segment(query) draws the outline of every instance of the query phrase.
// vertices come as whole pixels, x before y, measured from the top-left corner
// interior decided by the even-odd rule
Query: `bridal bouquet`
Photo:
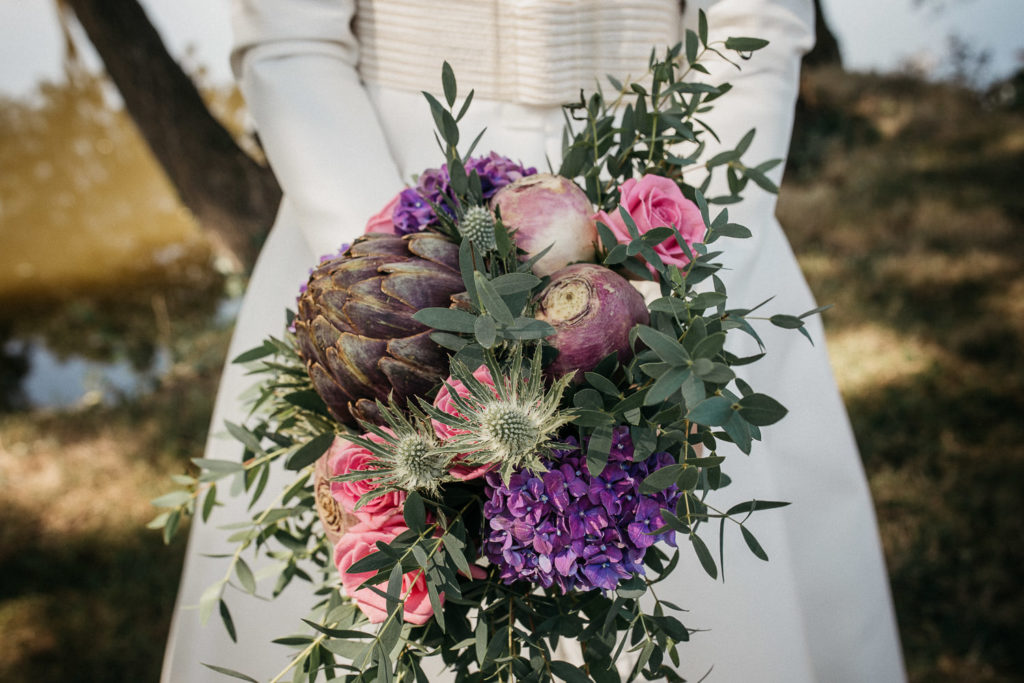
[[[782,418],[786,409],[736,376],[734,368],[761,357],[736,357],[725,344],[730,333],[756,335],[750,309],[731,307],[716,261],[719,239],[749,236],[721,207],[737,200],[749,181],[774,192],[764,173],[778,162],[749,166],[742,161],[753,130],[734,149],[703,159],[707,130],[698,116],[729,88],[685,81],[706,54],[747,53],[766,44],[746,37],[708,45],[703,16],[700,30],[659,58],[653,54],[645,83],[612,83],[613,99],[598,92],[567,108],[562,163],[557,173],[539,173],[499,154],[460,153],[460,123],[473,97],[460,100],[449,65],[442,72],[443,100],[427,95],[445,163],[424,172],[370,221],[365,235],[314,268],[283,333],[237,358],[262,376],[249,424],[227,426],[245,446],[240,461],[195,460],[202,473],[181,480],[188,488],[157,501],[171,509],[153,522],[170,537],[184,514],[210,515],[222,480],[235,477],[252,498],[252,519],[235,524],[229,570],[200,600],[204,618],[217,611],[233,634],[226,587],[256,594],[258,581],[272,582],[274,596],[296,578],[316,583],[318,598],[302,632],[276,641],[295,648],[295,656],[276,679],[426,680],[427,656],[456,672],[456,680],[614,681],[639,678],[680,680],[671,667],[690,632],[656,587],[690,554],[713,577],[720,563],[704,538],[709,523],[737,527],[754,555],[768,559],[746,522],[751,513],[785,504],[753,500],[723,510],[714,506],[714,492],[729,482],[718,443],[729,442],[748,454],[764,428]],[[728,175],[729,196],[704,197],[713,172]],[[810,313],[768,317],[776,325],[799,330]],[[281,490],[268,490],[272,466],[295,474]],[[242,553],[252,548],[272,561],[255,572]],[[227,675],[252,681],[245,673],[209,665]]]

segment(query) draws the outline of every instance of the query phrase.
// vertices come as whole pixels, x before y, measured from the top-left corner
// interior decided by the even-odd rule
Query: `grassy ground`
[[[799,155],[780,197],[779,213],[819,301],[837,304],[825,317],[833,361],[855,427],[876,502],[909,670],[916,681],[1024,681],[1024,659],[1013,635],[1024,619],[1024,596],[1019,585],[1024,533],[1020,500],[1024,484],[1024,246],[1024,196],[1019,192],[1024,165],[1024,122],[1020,116],[986,109],[973,96],[949,86],[927,86],[913,79],[856,77],[820,72],[807,77]]]
[[[1022,263],[1024,124],[1020,115],[988,109],[964,92],[910,80],[817,73],[808,77],[796,151],[778,209],[818,299],[837,306],[825,316],[834,365],[854,422],[876,501],[911,679],[915,681],[1024,681],[1024,665],[1015,633],[1024,619],[1024,599],[1018,583],[1024,533],[1020,495],[1024,481],[1024,359],[1024,269]],[[142,525],[154,515],[146,501],[165,490],[167,478],[201,450],[227,332],[179,322],[177,295],[166,294],[166,310],[178,364],[157,393],[135,402],[63,413],[12,411],[0,415],[0,634],[0,681],[149,681],[157,677],[184,546],[180,540],[168,548]],[[77,306],[49,314],[47,328],[85,330],[102,322],[107,341],[150,326],[97,318],[96,308]],[[19,330],[43,325],[38,319],[6,321]]]

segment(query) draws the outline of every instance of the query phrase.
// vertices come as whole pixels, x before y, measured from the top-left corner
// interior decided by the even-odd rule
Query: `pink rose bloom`
[[[484,475],[488,470],[493,469],[493,465],[481,465],[473,467],[455,465],[450,468],[451,475],[463,481],[474,479]],[[434,407],[450,415],[458,417],[464,417],[458,410],[446,386],[442,385],[433,403]],[[431,420],[436,434],[443,441],[457,435],[466,434],[469,430],[457,429],[436,420]],[[496,397],[497,391],[493,390],[494,382],[486,365],[481,365],[472,375],[484,385],[491,387]],[[470,394],[469,389],[462,383],[449,376],[445,382],[454,388],[458,396],[467,398]]]
[[[393,213],[400,200],[400,193],[391,200],[376,214],[370,218],[365,228],[364,233],[368,234],[375,233],[396,234],[395,227],[393,221]]]
[[[371,492],[375,487],[372,479],[350,481],[331,481],[331,494],[343,511],[355,515],[362,523],[373,523],[401,512],[406,494],[400,491],[393,491],[372,499],[356,510],[356,504],[364,494]],[[336,437],[326,455],[328,472],[335,477],[356,471],[374,469],[370,466],[376,459],[371,452],[340,437]],[[370,432],[362,436],[374,442],[380,443],[384,440]]]
[[[678,186],[673,180],[655,175],[644,175],[638,180],[630,178],[620,186],[620,204],[634,221],[641,235],[657,227],[672,227],[677,228],[688,246],[703,239],[706,232],[706,227],[699,209],[695,203],[685,198]],[[673,235],[652,248],[664,262],[682,268],[690,261]],[[628,243],[633,239],[617,209],[610,214],[600,210],[595,216],[595,220],[605,224],[621,243]],[[654,267],[648,264],[649,271],[655,273]]]
[[[396,515],[379,526],[362,523],[350,527],[335,547],[334,560],[339,572],[345,592],[356,604],[372,623],[382,623],[388,615],[385,599],[368,587],[360,587],[365,580],[374,576],[375,572],[351,573],[347,571],[355,562],[377,551],[377,541],[389,542],[408,529],[400,515]],[[401,591],[404,598],[404,621],[414,624],[421,625],[427,622],[433,615],[425,580],[421,568],[403,575]],[[440,597],[443,604],[444,598],[443,592]]]

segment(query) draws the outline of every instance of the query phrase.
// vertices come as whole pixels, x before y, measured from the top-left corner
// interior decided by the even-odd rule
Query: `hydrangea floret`
[[[525,580],[546,587],[557,586],[564,594],[572,590],[614,590],[622,580],[644,573],[643,562],[647,548],[660,540],[675,546],[675,532],[663,524],[660,509],[673,509],[681,493],[675,485],[653,495],[640,494],[640,483],[653,471],[676,462],[669,452],[656,453],[640,462],[633,462],[634,450],[628,427],[617,427],[613,433],[612,450],[607,464],[597,477],[590,473],[574,438],[568,440],[564,449],[556,450],[548,472],[518,471],[506,482],[494,473],[487,474],[484,510],[487,526],[482,552],[499,569],[499,576],[506,585]]]

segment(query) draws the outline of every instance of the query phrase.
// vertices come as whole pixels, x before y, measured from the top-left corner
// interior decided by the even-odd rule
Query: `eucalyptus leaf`
[[[225,601],[222,598],[219,602],[219,613],[223,624],[232,642],[237,642],[237,632],[229,609]]]
[[[453,70],[448,62],[444,61],[442,68],[442,85],[445,98],[449,107],[454,106],[457,94],[457,89],[456,82]]]
[[[588,372],[584,374],[587,383],[599,391],[610,396],[618,397],[620,392],[617,386],[610,380],[602,375],[592,372]]]
[[[327,452],[334,440],[335,436],[333,432],[325,432],[314,437],[288,457],[285,464],[287,469],[296,471],[304,468],[313,463]]]
[[[243,558],[239,557],[236,559],[235,570],[236,576],[243,589],[250,594],[255,594],[256,590],[256,583],[252,572],[248,565]]]
[[[201,623],[205,624],[213,612],[214,608],[218,606],[225,584],[225,580],[222,580],[206,588],[200,597],[199,604],[200,619]]]
[[[590,678],[584,671],[573,665],[567,662],[556,660],[550,663],[551,671],[557,677],[568,683],[590,683]]]
[[[409,529],[416,532],[422,532],[426,527],[426,512],[422,496],[417,491],[412,491],[407,494],[403,509],[404,520]]]
[[[213,671],[230,677],[254,683],[259,683],[258,680],[232,669],[206,663],[200,663],[204,666]]]
[[[475,332],[475,323],[477,316],[463,310],[446,308],[435,308],[421,309],[412,316],[416,321],[435,329],[443,331],[471,334]]]
[[[744,540],[751,551],[755,556],[764,561],[768,561],[769,560],[768,556],[752,532],[750,532],[746,526],[742,525],[740,527]]]
[[[513,316],[507,305],[491,284],[483,274],[478,271],[474,273],[474,278],[480,302],[485,311],[492,316],[500,323],[504,325],[512,325],[514,320]]]
[[[690,359],[688,353],[678,340],[666,334],[645,325],[641,325],[637,327],[639,338],[665,362],[675,365],[689,365]]]
[[[603,424],[595,429],[591,437],[587,450],[587,466],[590,473],[594,476],[599,476],[604,469],[608,461],[612,444],[612,428],[611,424]]]
[[[770,44],[768,40],[750,37],[728,37],[725,42],[725,49],[741,52],[752,52],[763,48]]]
[[[713,426],[721,426],[733,416],[732,401],[723,396],[713,396],[694,405],[687,414],[687,419],[702,425]]]
[[[702,567],[711,578],[716,579],[718,575],[718,571],[714,559],[705,543],[698,535],[691,533],[689,539],[696,555]]]
[[[257,437],[243,427],[229,421],[225,420],[225,425],[228,431],[235,439],[239,441],[249,450],[258,454],[262,454],[263,450]]]
[[[182,490],[178,490],[163,495],[150,501],[151,505],[157,507],[172,508],[176,508],[186,503],[192,499],[192,494],[188,491]]]
[[[483,348],[488,349],[492,348],[495,344],[497,336],[497,330],[494,319],[487,315],[482,315],[476,318],[474,329],[474,334],[477,341]]]
[[[766,426],[776,423],[787,414],[788,410],[777,401],[769,396],[758,393],[752,393],[739,400],[740,413],[745,420],[756,426]]]
[[[642,482],[639,489],[640,493],[649,495],[660,492],[675,484],[684,471],[688,467],[683,464],[673,464],[659,468],[647,476]],[[689,468],[695,471],[697,468]]]

